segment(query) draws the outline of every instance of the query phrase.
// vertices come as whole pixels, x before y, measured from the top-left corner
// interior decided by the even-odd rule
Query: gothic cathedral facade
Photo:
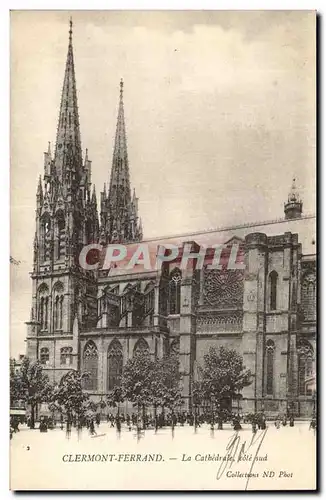
[[[49,149],[44,155],[44,176],[39,179],[36,197],[36,224],[32,278],[32,304],[27,336],[27,357],[40,360],[53,383],[58,383],[69,370],[74,369],[89,373],[84,388],[99,402],[120,380],[124,364],[139,349],[160,357],[169,352],[178,353],[185,408],[192,407],[191,386],[198,376],[198,368],[210,346],[224,346],[235,349],[242,354],[246,366],[254,375],[254,382],[243,391],[242,412],[262,410],[272,415],[291,408],[297,416],[310,417],[314,402],[316,363],[316,282],[315,217],[303,215],[303,207],[294,183],[284,207],[285,219],[242,225],[164,240],[178,242],[180,249],[189,244],[195,253],[201,244],[223,242],[227,251],[234,244],[238,245],[244,255],[244,268],[232,270],[209,269],[206,260],[202,269],[181,269],[179,258],[162,266],[162,270],[85,270],[79,264],[79,254],[86,245],[98,243],[104,246],[112,243],[133,244],[142,241],[142,225],[138,215],[138,199],[131,189],[124,114],[123,85],[121,80],[117,124],[109,188],[101,193],[99,215],[95,188],[91,180],[91,164],[87,151],[82,155],[75,75],[71,25],[54,154]],[[206,259],[214,251],[208,246]]]

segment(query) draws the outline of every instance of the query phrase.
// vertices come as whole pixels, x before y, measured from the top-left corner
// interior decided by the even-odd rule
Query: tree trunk
[[[140,410],[140,406],[138,402],[137,405],[137,434],[138,434],[140,430],[139,427],[139,420]]]
[[[35,405],[33,402],[31,405],[31,414],[30,425],[30,429],[34,429],[35,427]]]
[[[155,403],[154,406],[154,419],[155,433],[158,429],[157,414],[157,407]]]
[[[142,412],[143,426],[144,431],[146,428],[146,419],[145,410],[145,406],[143,403],[142,408]]]
[[[120,434],[121,429],[120,412],[120,405],[118,401],[117,406],[117,422],[116,420],[117,426],[117,430]]]

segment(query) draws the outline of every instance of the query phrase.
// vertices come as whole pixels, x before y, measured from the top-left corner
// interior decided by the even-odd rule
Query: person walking
[[[121,420],[119,415],[117,414],[115,419],[116,423],[116,427],[118,432],[120,433],[121,431]]]
[[[90,421],[89,426],[90,434],[93,435],[97,435],[95,428],[94,421],[93,417]]]
[[[257,424],[255,420],[253,420],[252,423],[252,430],[253,434],[256,434],[257,430]]]
[[[280,429],[280,425],[281,421],[280,423],[280,418],[278,415],[275,421],[275,427],[278,429]]]
[[[312,429],[315,431],[317,426],[316,420],[314,416],[311,421],[309,426],[309,430]]]

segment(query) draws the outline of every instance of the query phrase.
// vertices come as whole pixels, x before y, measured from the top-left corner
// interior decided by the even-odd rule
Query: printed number
[[[30,446],[27,446],[27,451],[31,450],[30,449]]]

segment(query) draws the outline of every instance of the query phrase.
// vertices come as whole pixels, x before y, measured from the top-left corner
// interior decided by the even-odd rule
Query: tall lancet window
[[[56,256],[58,260],[62,259],[64,257],[65,253],[65,220],[63,211],[59,210],[56,216]]]
[[[270,297],[270,310],[274,312],[277,308],[277,295],[278,279],[278,275],[276,271],[272,271],[269,276]]]
[[[302,281],[301,294],[301,304],[302,306],[304,319],[308,321],[316,321],[316,275],[313,273],[306,273],[303,277]]]
[[[60,351],[60,364],[63,365],[71,365],[73,360],[73,357],[72,353],[73,351],[72,347],[62,347]]]
[[[273,395],[274,391],[274,364],[275,346],[274,342],[272,340],[268,340],[266,344],[266,391],[267,395]]]
[[[43,260],[45,261],[49,261],[51,257],[51,220],[49,214],[46,214],[42,217],[41,222],[41,232],[42,236],[43,254]]]
[[[153,323],[154,312],[155,302],[155,285],[152,281],[146,287],[144,292],[145,298],[145,314],[149,319],[149,324],[152,325]]]
[[[181,291],[181,278],[182,280],[181,272],[177,267],[170,273],[169,288],[169,314],[180,314]]]
[[[45,331],[48,330],[48,325],[49,297],[49,290],[46,284],[42,284],[39,288],[38,293],[38,320],[40,324],[40,329]]]
[[[64,294],[63,296],[64,289],[62,283],[58,282],[59,283],[56,283],[54,287],[53,308],[53,320],[54,330],[62,330],[63,328],[63,308]]]
[[[88,341],[84,348],[83,355],[83,373],[85,374],[84,381],[84,388],[87,390],[97,390],[98,378],[98,351],[94,342],[92,341]]]
[[[113,390],[115,386],[120,386],[121,382],[123,366],[123,361],[122,346],[118,340],[113,340],[110,345],[108,349],[107,359],[108,365],[108,377],[107,386],[108,390]]]
[[[314,356],[313,349],[310,343],[303,339],[298,341],[297,349],[298,353],[298,386],[300,396],[306,396],[311,395],[311,390],[309,382],[309,378],[313,376],[313,361]]]
[[[50,364],[49,363],[49,349],[45,347],[44,347],[40,349],[40,360],[41,364],[46,365]]]

